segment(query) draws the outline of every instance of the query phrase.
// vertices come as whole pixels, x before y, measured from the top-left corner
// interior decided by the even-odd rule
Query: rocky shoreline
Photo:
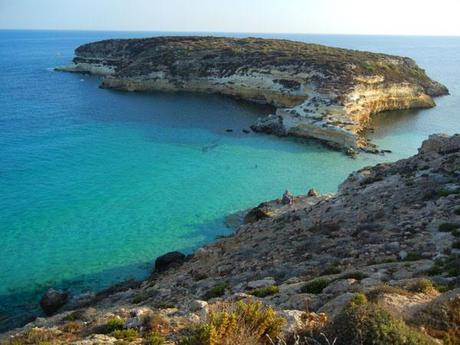
[[[417,155],[397,162],[367,167],[351,174],[340,186],[336,194],[321,195],[313,190],[286,202],[276,200],[264,203],[247,213],[244,224],[233,234],[201,248],[188,257],[178,253],[169,253],[157,259],[150,278],[142,283],[129,282],[99,294],[68,299],[56,291],[50,291],[44,304],[48,308],[54,300],[56,308],[48,309],[49,314],[59,313],[47,318],[39,318],[22,328],[0,335],[0,341],[9,344],[193,344],[326,344],[336,339],[336,345],[365,344],[459,344],[460,337],[460,136],[433,135],[422,144]],[[235,338],[255,322],[267,325],[252,342]],[[223,328],[222,319],[231,323]]]
[[[428,108],[435,106],[433,97],[448,95],[448,88],[430,79],[422,69],[410,58],[335,48],[286,40],[251,38],[240,39],[217,37],[158,37],[143,39],[115,39],[85,44],[76,49],[71,65],[55,68],[60,71],[95,74],[104,77],[100,87],[130,91],[186,91],[222,94],[262,104],[270,104],[276,107],[276,113],[268,117],[259,119],[251,128],[255,131],[284,136],[315,138],[331,146],[353,153],[363,150],[370,152],[378,152],[377,148],[365,138],[364,133],[373,114],[389,110]]]

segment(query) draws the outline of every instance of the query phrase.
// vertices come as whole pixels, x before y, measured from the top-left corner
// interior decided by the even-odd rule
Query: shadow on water
[[[136,264],[115,267],[95,273],[80,275],[71,280],[57,281],[52,281],[32,287],[28,289],[16,290],[0,295],[0,333],[22,326],[36,318],[44,315],[39,306],[39,302],[41,297],[48,288],[62,289],[70,292],[73,296],[90,291],[87,287],[94,284],[94,282],[111,282],[104,285],[99,283],[99,289],[92,291],[97,293],[114,285],[131,279],[140,280],[146,279],[150,273],[154,265],[155,257],[149,262],[140,262]],[[213,220],[213,221],[198,225],[189,225],[190,229],[190,233],[182,237],[186,238],[189,236],[198,235],[202,236],[202,241],[195,246],[188,246],[174,249],[190,255],[198,248],[207,243],[211,243],[220,237],[230,235],[236,227],[237,224],[227,222],[227,217]],[[216,233],[216,229],[221,230]]]
[[[367,133],[368,137],[375,138],[385,136],[396,131],[411,125],[417,117],[422,114],[423,110],[417,109],[415,110],[407,110],[389,111],[376,114],[371,117],[370,126],[375,129],[373,133]]]

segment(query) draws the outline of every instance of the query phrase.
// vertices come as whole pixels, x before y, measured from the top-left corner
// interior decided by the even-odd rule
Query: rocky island
[[[232,235],[205,246],[188,256],[175,252],[166,254],[156,260],[151,276],[145,282],[129,282],[100,293],[69,297],[63,292],[51,290],[44,296],[42,305],[48,314],[60,313],[48,318],[38,318],[23,328],[1,335],[0,340],[8,344],[123,344],[238,345],[306,344],[367,345],[376,344],[409,345],[460,344],[460,136],[434,135],[424,142],[417,155],[397,162],[367,167],[351,174],[340,186],[336,194],[321,195],[314,190],[285,202],[281,199],[264,203],[247,212],[244,223]]]
[[[434,107],[433,97],[449,94],[447,88],[439,83],[430,79],[422,69],[410,58],[343,49],[286,40],[251,38],[195,37],[156,37],[143,39],[113,39],[82,45],[76,49],[73,63],[56,69],[62,71],[86,73],[103,76],[102,87],[132,91],[187,91],[223,94],[254,102],[274,105],[277,113],[260,119],[252,126],[253,130],[283,136],[292,136],[314,138],[338,148],[356,152],[362,149],[376,153],[376,148],[364,137],[371,115],[388,110]]]

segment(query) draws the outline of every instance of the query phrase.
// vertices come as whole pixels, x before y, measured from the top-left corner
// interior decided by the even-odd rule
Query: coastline
[[[255,299],[272,306],[287,318],[287,333],[306,327],[302,320],[305,314],[314,319],[324,314],[328,320],[335,318],[354,296],[363,292],[368,296],[378,291],[380,308],[386,308],[409,324],[415,325],[419,322],[415,312],[405,313],[406,309],[427,313],[441,303],[456,303],[460,300],[459,273],[454,269],[460,252],[455,246],[455,228],[444,230],[444,224],[460,224],[460,212],[456,212],[460,182],[457,168],[460,149],[460,134],[452,137],[434,135],[424,142],[417,155],[397,162],[368,167],[354,173],[342,183],[336,195],[320,195],[313,190],[307,195],[295,198],[292,205],[284,204],[279,200],[261,204],[251,212],[258,217],[249,219],[234,234],[204,246],[188,257],[177,254],[157,259],[156,269],[149,279],[138,286],[128,284],[125,289],[114,288],[92,301],[75,305],[68,309],[92,310],[85,327],[102,324],[115,315],[123,319],[127,328],[135,328],[132,314],[136,320],[147,309],[158,313],[169,323],[191,324],[205,320],[212,305],[226,301]],[[73,312],[66,308],[49,319],[40,318],[23,328],[2,335],[3,339],[37,327],[42,330],[62,329]],[[442,291],[432,285],[419,291],[411,284],[421,284],[421,278],[449,288]],[[86,343],[94,344],[104,339],[110,344],[117,339],[110,335],[98,336],[86,336]],[[181,327],[166,335],[173,342],[186,328]],[[439,266],[439,262],[456,257],[451,266]],[[316,292],[311,284],[323,280],[325,285]],[[271,287],[272,291],[263,296],[255,292]],[[216,290],[222,280],[227,283],[222,289]]]

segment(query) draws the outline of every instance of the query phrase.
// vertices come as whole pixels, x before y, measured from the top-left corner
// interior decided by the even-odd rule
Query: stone
[[[402,249],[399,253],[399,257],[401,260],[405,260],[406,259],[408,255],[407,251],[403,250]]]
[[[45,314],[49,316],[57,312],[60,308],[64,306],[68,300],[69,294],[60,290],[56,290],[50,287],[43,296],[40,301],[40,305]]]
[[[199,316],[200,320],[206,320],[208,316],[209,311],[209,307],[207,302],[200,300],[195,300],[191,302],[190,307],[190,311],[194,313]]]
[[[331,319],[332,319],[337,315],[340,313],[344,306],[346,306],[349,302],[356,294],[357,293],[352,293],[348,292],[341,295],[340,295],[329,301],[321,307],[319,308],[318,313],[325,313]]]
[[[208,308],[208,304],[206,301],[198,300],[193,300],[190,305],[190,311],[194,312],[199,311],[203,309]]]
[[[326,287],[323,289],[322,293],[331,294],[339,294],[349,291],[352,286],[358,283],[356,279],[344,279],[342,280],[337,280],[331,283]]]
[[[185,256],[184,254],[177,251],[173,251],[165,254],[157,258],[155,262],[155,272],[159,272],[157,273],[163,272],[171,268],[175,268],[181,265],[185,260]]]
[[[153,311],[149,308],[145,307],[141,307],[137,308],[134,308],[128,311],[130,316],[125,322],[125,328],[138,328],[142,326],[147,318],[153,315]]]

